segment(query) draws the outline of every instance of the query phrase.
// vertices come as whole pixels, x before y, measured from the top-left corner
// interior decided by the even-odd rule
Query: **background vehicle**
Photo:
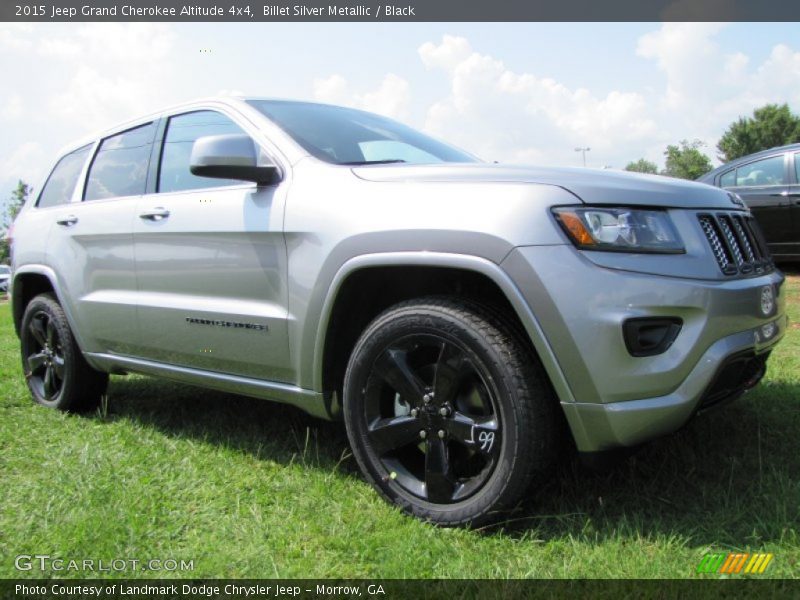
[[[676,430],[699,411],[739,396],[763,377],[768,353],[785,332],[783,276],[775,270],[753,218],[726,193],[704,184],[622,173],[491,165],[386,118],[340,107],[265,99],[197,101],[132,121],[68,147],[15,223],[12,305],[27,383],[37,403],[69,411],[96,405],[111,373],[133,371],[288,403],[324,418],[344,420],[353,452],[365,476],[384,497],[416,516],[444,525],[477,524],[498,519],[550,476],[565,423],[579,452],[592,453],[637,444]]]
[[[0,265],[0,292],[7,292],[11,274],[11,268],[7,265]]]
[[[731,190],[741,197],[759,222],[773,257],[779,260],[800,260],[800,143],[774,148],[746,156],[726,164],[701,177],[699,181]]]

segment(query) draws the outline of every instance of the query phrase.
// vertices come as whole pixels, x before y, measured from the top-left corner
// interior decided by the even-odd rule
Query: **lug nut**
[[[427,436],[427,434],[425,430],[421,430],[419,434],[419,435],[421,439],[425,439]]]
[[[410,415],[413,417],[417,417],[419,412],[417,408],[413,408],[412,410],[411,408]]]
[[[426,404],[430,402],[432,399],[432,395],[430,394],[424,394],[423,399],[423,400]]]
[[[448,416],[449,412],[449,410],[445,407],[441,407],[439,411],[439,414],[442,416]]]
[[[438,436],[441,440],[442,439],[445,437],[445,431],[443,430],[439,430],[438,432]]]

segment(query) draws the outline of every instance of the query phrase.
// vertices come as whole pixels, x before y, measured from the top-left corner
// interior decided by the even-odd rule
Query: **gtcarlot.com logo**
[[[770,553],[706,553],[695,571],[699,574],[763,574],[771,563],[774,555]]]
[[[109,572],[138,571],[194,571],[194,560],[158,559],[136,559],[126,558],[104,559],[84,558],[80,559],[55,557],[44,554],[27,555],[27,554],[15,556],[15,568],[20,571],[29,571],[33,570],[61,572],[72,571]]]

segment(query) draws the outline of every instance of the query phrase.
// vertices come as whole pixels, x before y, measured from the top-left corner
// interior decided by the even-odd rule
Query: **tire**
[[[485,525],[500,520],[519,503],[531,486],[541,486],[554,472],[557,425],[556,401],[537,358],[506,320],[480,305],[436,297],[403,302],[382,313],[364,330],[350,357],[344,381],[344,418],[352,451],[365,477],[385,498],[409,514],[442,526]]]
[[[52,294],[46,293],[34,297],[26,307],[20,329],[21,349],[23,369],[29,389],[35,401],[44,406],[61,410],[77,412],[96,409],[107,387],[108,375],[91,368],[85,360],[73,336],[63,309]]]

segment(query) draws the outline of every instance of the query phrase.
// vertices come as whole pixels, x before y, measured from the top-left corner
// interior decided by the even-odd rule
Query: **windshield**
[[[248,102],[283,130],[308,152],[317,158],[330,163],[344,165],[400,163],[424,164],[448,162],[478,162],[475,158],[457,149],[435,140],[396,121],[367,112],[336,106],[312,103],[272,100],[249,100]]]

